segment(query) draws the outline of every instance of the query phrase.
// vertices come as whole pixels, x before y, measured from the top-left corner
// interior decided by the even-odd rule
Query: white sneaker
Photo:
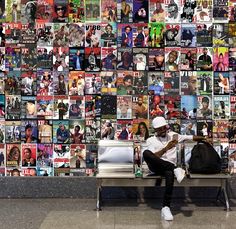
[[[181,168],[176,168],[175,170],[174,168],[174,173],[177,179],[178,183],[181,183],[182,179],[183,180],[185,176],[185,170]]]
[[[171,221],[173,220],[173,216],[171,212],[169,207],[166,206],[162,208],[161,211],[161,216],[164,220]]]

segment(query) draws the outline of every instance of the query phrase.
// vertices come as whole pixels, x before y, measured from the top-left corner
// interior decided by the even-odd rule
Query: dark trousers
[[[161,159],[156,156],[155,154],[148,150],[145,150],[143,153],[143,157],[147,164],[150,170],[158,175],[164,176],[165,178],[166,183],[165,184],[165,191],[163,201],[163,207],[166,206],[170,207],[171,200],[173,191],[174,179],[174,173],[175,165],[167,161]]]

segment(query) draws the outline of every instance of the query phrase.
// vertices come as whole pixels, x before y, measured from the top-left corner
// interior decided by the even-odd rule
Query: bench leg
[[[220,187],[217,194],[216,199],[216,201],[219,201],[220,196],[222,192],[222,188]]]
[[[222,183],[222,185],[221,189],[223,193],[225,199],[226,211],[230,211],[231,209],[230,208],[228,195],[226,189],[226,182],[225,179]]]
[[[96,209],[97,211],[101,211],[101,187],[100,182],[98,182],[97,187],[97,194]]]

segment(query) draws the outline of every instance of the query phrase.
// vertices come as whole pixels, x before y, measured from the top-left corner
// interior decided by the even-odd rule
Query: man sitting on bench
[[[181,142],[185,140],[190,140],[199,141],[206,140],[206,138],[202,136],[180,135],[175,132],[169,130],[167,126],[168,125],[166,121],[163,117],[157,117],[153,119],[152,124],[155,132],[155,136],[148,138],[144,147],[143,157],[147,164],[150,171],[158,175],[161,175],[165,177],[166,183],[164,196],[163,203],[163,207],[161,210],[161,217],[165,220],[173,220],[173,216],[170,210],[170,205],[172,196],[174,181],[174,174],[176,177],[179,184],[183,179],[185,175],[185,170],[176,167],[177,159],[176,145]]]

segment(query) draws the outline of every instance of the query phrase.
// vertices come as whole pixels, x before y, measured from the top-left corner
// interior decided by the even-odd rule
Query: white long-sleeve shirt
[[[178,134],[178,142],[180,143],[186,140],[191,140],[193,139],[193,135],[181,135],[175,132],[171,131],[169,132],[167,132],[166,137],[158,137],[154,136],[147,139],[145,143],[142,144],[142,152],[145,150],[149,150],[154,153],[159,151],[163,149],[173,138],[174,133],[175,134]],[[169,150],[161,156],[161,159],[168,161],[176,165],[177,161],[176,147],[173,147],[173,148]]]

